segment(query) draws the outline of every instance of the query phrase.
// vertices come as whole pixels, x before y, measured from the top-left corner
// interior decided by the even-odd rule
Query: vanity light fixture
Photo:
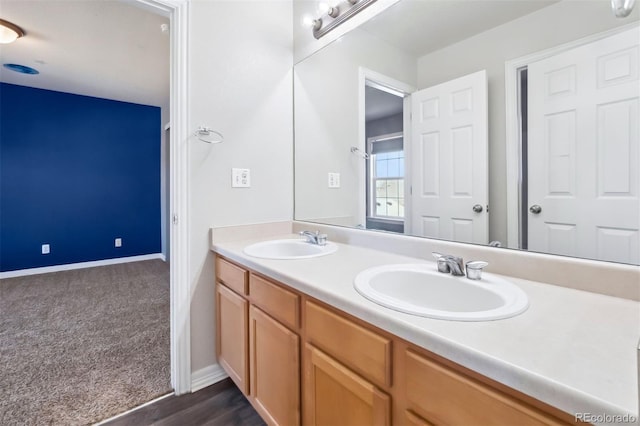
[[[617,18],[623,18],[628,16],[632,11],[634,6],[635,0],[611,0],[611,7],[614,14]]]
[[[327,12],[327,14],[329,17],[336,18],[338,17],[340,12],[339,7],[335,6],[334,7],[330,7]]]
[[[313,36],[317,39],[319,39],[326,34],[370,5],[377,0],[346,0],[341,3],[331,7],[323,7],[322,16],[312,21]],[[324,19],[328,18],[332,18],[333,19],[325,25]]]
[[[13,42],[19,38],[24,36],[25,32],[21,28],[14,24],[6,20],[0,19],[0,44],[7,44]]]

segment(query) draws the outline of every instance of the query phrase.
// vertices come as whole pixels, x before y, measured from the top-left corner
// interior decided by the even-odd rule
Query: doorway
[[[187,120],[186,112],[187,108],[186,41],[187,28],[186,26],[188,1],[162,1],[132,0],[127,3],[140,5],[161,15],[169,16],[172,28],[171,41],[171,63],[166,65],[172,68],[171,98],[169,107],[171,111],[172,125],[170,132],[174,141],[179,142],[171,145],[170,187],[179,189],[171,192],[170,211],[173,214],[167,215],[167,219],[174,217],[181,220],[175,225],[171,226],[169,244],[172,248],[179,247],[184,250],[169,250],[172,265],[171,276],[171,382],[177,393],[183,393],[190,390],[191,382],[191,374],[189,362],[189,308],[188,299],[190,291],[186,285],[180,286],[176,283],[187,283],[187,239],[185,229],[189,227],[186,212],[185,194],[181,197],[175,196],[176,192],[186,193],[186,148],[184,144]]]
[[[366,228],[404,233],[405,203],[405,168],[403,128],[403,96],[378,89],[369,83],[365,87],[366,147]]]
[[[410,208],[409,188],[410,184],[408,179],[409,167],[406,162],[409,154],[408,149],[404,142],[411,132],[410,125],[411,117],[409,95],[416,89],[410,85],[366,68],[359,67],[359,144],[351,149],[352,153],[356,154],[359,159],[357,165],[360,177],[358,203],[359,227],[402,233],[407,232],[407,212]]]

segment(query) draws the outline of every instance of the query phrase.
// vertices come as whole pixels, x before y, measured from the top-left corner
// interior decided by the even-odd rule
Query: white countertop
[[[571,414],[584,412],[596,415],[630,415],[638,417],[638,370],[637,347],[640,334],[640,302],[504,276],[520,287],[529,296],[530,306],[525,312],[515,317],[496,321],[462,322],[432,319],[405,314],[378,305],[364,298],[354,290],[353,281],[358,273],[369,267],[397,263],[428,263],[424,260],[340,243],[338,251],[331,255],[309,259],[289,260],[272,260],[249,257],[242,252],[245,246],[260,241],[283,238],[298,238],[297,234],[212,244],[213,250],[226,257],[331,305],[415,344]]]

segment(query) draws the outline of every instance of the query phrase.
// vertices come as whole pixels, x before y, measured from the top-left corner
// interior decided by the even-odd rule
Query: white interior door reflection
[[[530,63],[527,71],[528,87],[528,248],[535,251],[626,263],[640,263],[640,239],[639,166],[640,162],[638,104],[639,94],[638,65],[640,29],[636,28]]]
[[[412,188],[411,219],[413,235],[484,244],[488,244],[488,143],[487,76],[484,70],[412,93],[412,115],[411,180]]]

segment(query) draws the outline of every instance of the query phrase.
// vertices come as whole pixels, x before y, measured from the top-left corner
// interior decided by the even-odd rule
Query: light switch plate
[[[48,244],[42,244],[41,248],[41,252],[44,256],[44,254],[49,254],[50,252],[50,245]]]
[[[232,187],[246,187],[246,188],[250,187],[250,169],[232,168]]]
[[[120,238],[115,238],[115,239],[114,243],[115,247],[121,247],[122,245],[122,239]]]
[[[328,187],[331,188],[340,188],[340,173],[330,172],[328,174]]]

